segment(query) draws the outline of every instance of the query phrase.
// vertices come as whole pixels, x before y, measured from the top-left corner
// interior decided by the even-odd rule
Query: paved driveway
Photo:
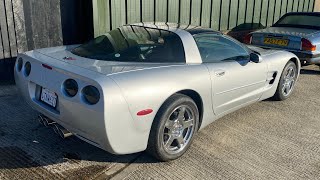
[[[314,65],[303,70],[301,77],[291,98],[283,102],[265,101],[247,107],[220,119],[199,132],[191,148],[186,155],[175,161],[164,163],[159,163],[145,153],[141,153],[124,156],[114,156],[90,145],[74,137],[64,140],[60,139],[51,129],[39,125],[36,119],[37,113],[28,107],[26,103],[17,96],[18,93],[13,85],[0,84],[0,179],[105,179],[109,178],[120,179],[143,179],[147,178],[162,179],[250,179],[283,179],[287,178],[296,179],[318,179],[320,175],[320,73]]]

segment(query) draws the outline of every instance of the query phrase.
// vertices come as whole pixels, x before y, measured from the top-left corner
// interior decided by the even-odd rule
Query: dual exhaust
[[[52,125],[56,124],[56,122],[50,119],[43,115],[38,115],[38,119],[39,123],[45,126],[46,127],[48,127]]]
[[[64,139],[73,135],[73,134],[66,129],[62,127],[62,126],[58,124],[54,121],[43,115],[38,115],[38,119],[39,123],[45,126],[46,127],[51,127],[54,131],[57,134],[62,138]]]

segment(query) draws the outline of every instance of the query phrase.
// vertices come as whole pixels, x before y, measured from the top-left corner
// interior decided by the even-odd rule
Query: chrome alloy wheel
[[[166,121],[164,130],[163,135],[163,141],[162,141],[165,151],[170,154],[176,154],[182,151],[190,141],[192,138],[193,134],[195,130],[195,122],[194,117],[195,117],[194,113],[191,109],[191,108],[185,105],[181,105],[173,110],[170,115],[168,119]]]
[[[282,91],[283,95],[286,96],[287,96],[292,92],[293,88],[295,82],[296,74],[294,67],[291,66],[287,69],[285,77],[283,78]]]

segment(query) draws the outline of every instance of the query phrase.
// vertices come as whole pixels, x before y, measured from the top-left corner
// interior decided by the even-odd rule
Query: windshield
[[[301,28],[316,29],[320,29],[320,16],[313,15],[309,14],[310,15],[304,14],[294,14],[292,15],[286,15],[280,19],[277,23],[272,26],[275,27],[294,27]]]
[[[79,56],[87,58],[94,59],[109,61],[132,62],[162,63],[179,62],[185,62],[185,58],[184,49],[181,41],[179,36],[174,33],[168,31],[151,28],[135,26],[125,26],[113,30],[104,35],[98,37],[85,44],[82,45],[72,50],[72,53]]]

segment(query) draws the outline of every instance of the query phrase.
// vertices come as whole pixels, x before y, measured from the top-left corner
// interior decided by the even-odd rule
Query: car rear
[[[46,56],[46,57],[37,54],[37,58],[32,51],[28,53],[19,55],[15,68],[15,80],[21,95],[23,96],[29,105],[42,114],[61,125],[82,139],[94,145],[104,149],[110,149],[105,128],[105,118],[104,109],[105,105],[103,97],[104,97],[104,90],[99,83],[93,79],[99,79],[102,75],[98,73],[75,66],[71,66],[63,62]],[[76,82],[76,86],[69,83],[73,81]]]
[[[280,49],[285,50],[292,52],[298,56],[300,60],[303,65],[314,64],[320,64],[320,51],[319,47],[320,43],[320,25],[316,24],[313,25],[313,23],[317,23],[318,20],[320,24],[320,14],[316,13],[288,13],[281,18],[278,22],[271,27],[251,33],[244,38],[244,42],[247,44],[250,44],[264,48]],[[309,19],[310,23],[303,23]]]

